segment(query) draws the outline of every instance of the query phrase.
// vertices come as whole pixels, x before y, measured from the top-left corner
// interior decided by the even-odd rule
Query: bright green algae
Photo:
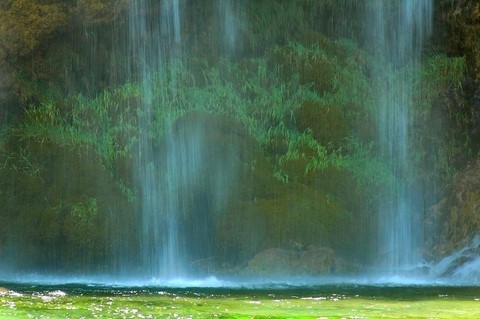
[[[480,287],[414,287],[346,286],[327,286],[303,288],[271,289],[241,289],[211,288],[175,289],[149,288],[118,288],[103,286],[33,286],[5,285],[11,292],[0,292],[0,318],[7,318],[480,318]]]

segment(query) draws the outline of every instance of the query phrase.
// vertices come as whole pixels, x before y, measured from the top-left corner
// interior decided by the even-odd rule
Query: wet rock
[[[311,275],[315,275],[328,274],[334,271],[335,263],[335,253],[332,249],[325,247],[320,247],[312,246],[307,250],[299,254],[298,265],[297,263],[296,271],[300,274]]]
[[[227,255],[229,260],[238,264],[251,259],[255,254],[272,247],[286,247],[294,251],[304,251],[305,249],[292,248],[290,241],[296,241],[305,247],[314,246],[328,246],[343,255],[352,256],[356,255],[355,248],[357,243],[348,239],[359,230],[352,227],[352,217],[339,202],[320,191],[298,184],[291,183],[287,185],[275,184],[269,187],[278,187],[276,191],[278,195],[271,198],[258,198],[254,200],[242,200],[231,203],[222,218],[218,221],[219,241]]]
[[[437,264],[431,268],[431,275],[439,277],[446,277],[464,281],[469,284],[480,282],[480,236],[475,236],[467,245],[454,252],[450,255],[445,257]]]
[[[244,274],[254,276],[266,276],[270,277],[283,276],[313,276],[330,274],[334,270],[335,264],[335,253],[331,248],[311,246],[306,250],[302,251],[280,248],[273,248],[267,249],[259,253],[251,259],[246,267],[243,271]]]
[[[298,256],[296,251],[279,248],[271,248],[261,252],[254,257],[249,261],[244,273],[250,275],[259,275],[263,276],[267,275],[272,276],[283,276],[291,273],[295,267],[294,268],[293,264],[296,260]]]
[[[283,183],[274,176],[274,167],[259,144],[243,127],[240,123],[226,116],[220,116],[197,110],[189,112],[175,122],[166,137],[165,145],[174,142],[175,148],[167,149],[159,148],[158,157],[172,155],[172,149],[184,150],[175,157],[176,161],[184,161],[191,157],[195,160],[190,164],[181,166],[192,168],[183,178],[186,180],[178,185],[178,193],[182,214],[182,232],[186,234],[192,266],[201,271],[209,273],[214,267],[231,269],[248,261],[256,254],[271,247],[285,247],[303,254],[307,265],[312,260],[319,264],[319,251],[306,249],[310,246],[319,246],[326,245],[339,252],[346,255],[355,250],[352,241],[346,240],[356,231],[350,226],[352,216],[337,198],[337,194],[329,190],[319,190],[316,184],[308,185],[301,183]],[[332,184],[325,178],[321,178],[325,186]],[[311,264],[305,269],[297,270],[308,274]],[[352,185],[349,184],[348,196],[352,196]],[[206,266],[202,262],[214,257]],[[158,172],[167,172],[161,167]]]
[[[440,235],[432,245],[434,247],[432,258],[441,258],[449,255],[463,247],[467,246],[469,242],[475,235],[480,233],[480,216],[479,212],[480,202],[480,159],[477,160],[466,167],[463,171],[458,173],[454,176],[451,188],[449,194],[431,208],[430,217],[427,221],[427,225],[440,225]]]

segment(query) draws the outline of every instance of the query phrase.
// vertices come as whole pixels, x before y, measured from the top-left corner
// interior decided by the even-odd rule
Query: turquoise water
[[[187,287],[181,288],[153,286],[129,286],[98,284],[52,284],[28,282],[16,283],[0,282],[0,318],[480,318],[480,287],[474,286],[376,284],[372,285],[349,283],[328,284],[311,286],[300,286],[284,284],[241,285],[234,287]]]

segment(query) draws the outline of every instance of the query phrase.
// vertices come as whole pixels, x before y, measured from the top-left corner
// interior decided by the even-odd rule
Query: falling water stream
[[[374,81],[378,88],[376,98],[378,113],[377,118],[379,130],[378,137],[382,153],[388,162],[394,181],[391,189],[379,206],[379,248],[378,259],[387,273],[398,274],[421,263],[423,255],[423,211],[422,200],[428,191],[410,182],[417,172],[414,161],[415,152],[412,136],[410,114],[415,105],[413,98],[414,85],[421,69],[419,66],[422,49],[431,32],[432,18],[432,0],[406,0],[404,1],[379,1],[374,7],[374,15],[370,10],[366,18],[370,23],[371,36],[370,43],[375,59]],[[404,68],[409,68],[411,72],[406,72]]]
[[[168,279],[192,276],[191,264],[211,257],[212,215],[218,207],[225,203],[236,170],[230,157],[236,152],[231,145],[212,154],[212,146],[206,136],[209,124],[195,119],[178,124],[167,129],[166,144],[155,150],[153,139],[148,136],[154,120],[153,108],[151,100],[155,89],[153,85],[157,77],[168,77],[169,89],[173,99],[178,86],[175,74],[164,71],[175,69],[174,63],[182,63],[184,40],[182,36],[182,20],[186,18],[185,1],[175,0],[165,0],[158,2],[161,7],[159,16],[149,16],[148,8],[152,5],[150,1],[141,0],[132,2],[130,10],[130,55],[137,58],[139,62],[134,68],[141,78],[144,100],[143,111],[139,116],[139,123],[143,129],[144,137],[140,139],[136,168],[137,180],[142,192],[142,211],[143,225],[140,243],[142,248],[143,270],[146,276]],[[235,5],[233,1],[214,1],[214,8],[224,31],[219,36],[223,53],[228,56],[234,54],[237,36],[237,16],[233,10]]]
[[[142,212],[143,226],[140,241],[142,250],[141,255],[145,272],[152,276],[179,276],[184,274],[184,248],[178,234],[178,208],[175,204],[175,197],[176,192],[169,184],[168,175],[166,183],[161,182],[166,178],[158,174],[158,170],[160,158],[154,150],[152,140],[149,135],[154,119],[152,100],[154,93],[154,84],[157,76],[168,76],[162,72],[170,61],[180,58],[182,40],[180,23],[181,15],[180,1],[176,0],[160,1],[161,8],[158,12],[158,16],[150,16],[149,7],[153,4],[149,1],[140,0],[131,2],[129,22],[130,38],[130,56],[137,58],[139,64],[133,66],[133,71],[139,75],[143,90],[142,95],[144,97],[142,111],[139,115],[139,124],[143,134],[139,142],[138,155],[136,167],[137,180],[141,189],[142,199]],[[175,86],[174,76],[171,80]]]

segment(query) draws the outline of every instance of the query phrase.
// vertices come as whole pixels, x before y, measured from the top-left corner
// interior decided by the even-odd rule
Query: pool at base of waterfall
[[[127,286],[89,283],[51,284],[36,282],[24,282],[18,283],[0,282],[0,318],[7,318],[480,318],[480,287],[433,284],[403,285],[399,283],[385,283],[367,284],[350,282],[313,285],[299,285],[292,283],[240,283],[236,285],[222,286],[220,281],[209,280],[204,287],[163,287],[158,285],[144,286],[137,285]]]

